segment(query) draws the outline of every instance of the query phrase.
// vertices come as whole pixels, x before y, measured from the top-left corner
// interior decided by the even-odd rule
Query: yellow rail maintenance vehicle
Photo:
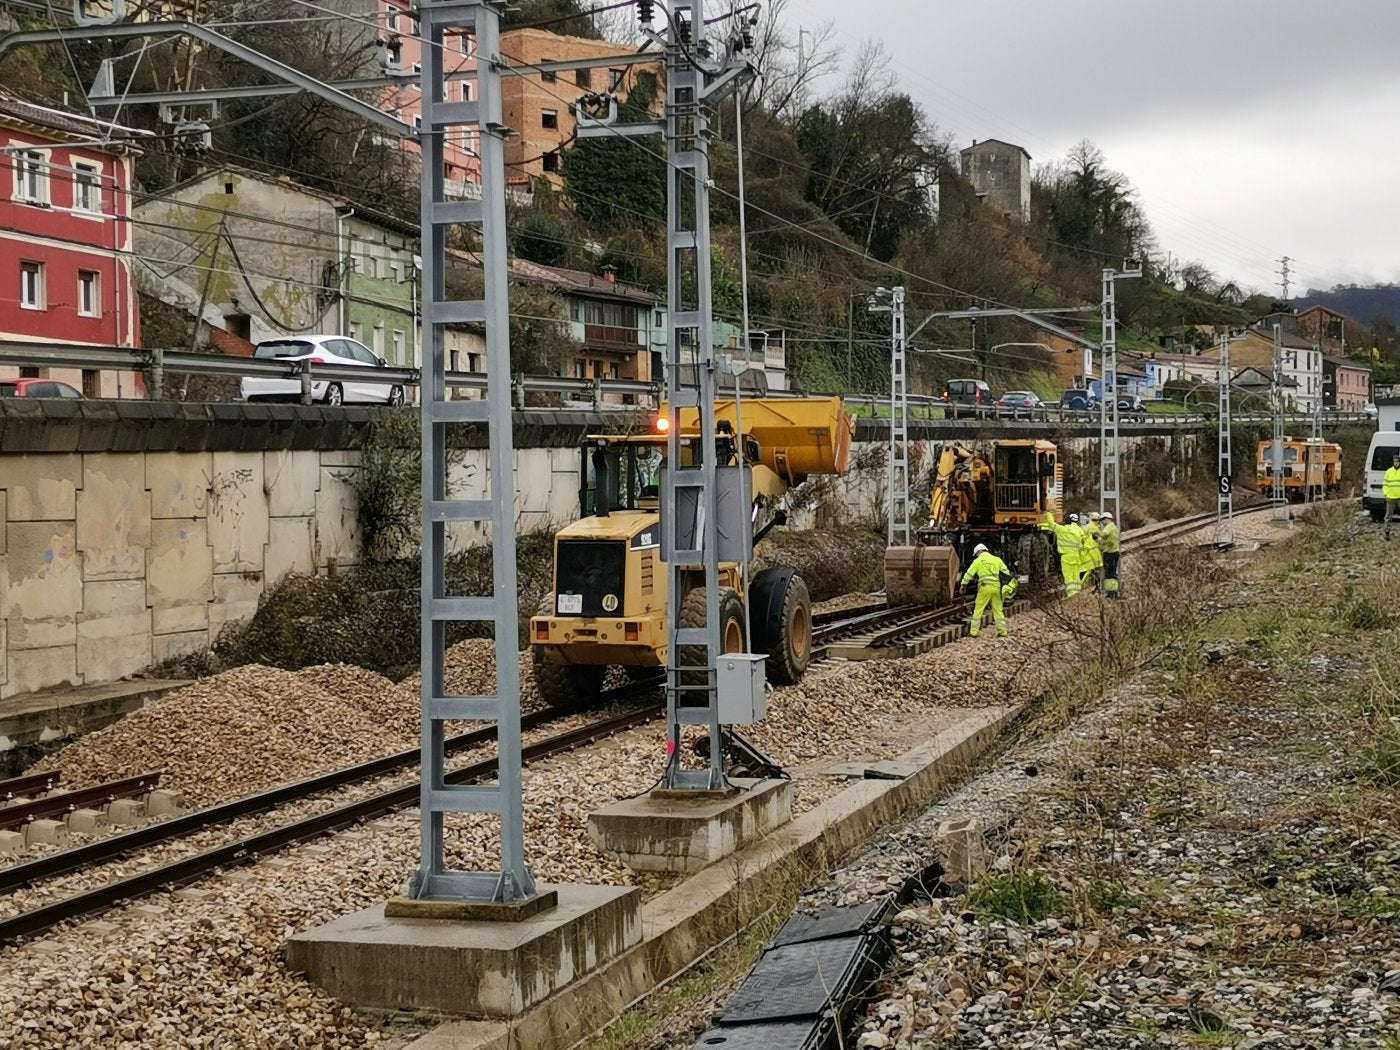
[[[1339,444],[1309,439],[1285,437],[1282,444],[1282,465],[1281,474],[1285,498],[1294,502],[1303,502],[1310,492],[1331,496],[1339,492],[1342,484],[1342,450]],[[1265,496],[1272,495],[1274,482],[1273,440],[1261,440],[1257,446],[1256,474],[1258,491]]]
[[[668,414],[661,412],[656,429],[632,434],[589,436],[580,447],[580,517],[556,536],[553,589],[530,622],[533,674],[542,699],[554,706],[579,705],[598,695],[609,667],[621,667],[638,678],[667,666],[669,568],[661,561],[661,474],[666,462]],[[758,399],[717,403],[717,434],[709,435],[720,467],[745,463],[750,469],[753,506],[746,517],[758,538],[787,519],[781,505],[784,494],[811,475],[845,473],[855,426],[839,398]],[[746,617],[751,622],[753,650],[765,654],[769,681],[791,685],[802,678],[811,657],[811,604],[806,583],[790,568],[767,568],[746,583],[739,562],[727,561],[719,564],[720,612],[724,652],[744,651]],[[703,567],[687,569],[680,611],[683,627],[703,626],[707,617]],[[692,464],[702,439],[697,408],[680,411],[681,456]],[[709,509],[727,522],[741,516],[722,507]]]
[[[961,566],[971,560],[973,547],[982,542],[1007,562],[1012,572],[1029,578],[1031,588],[1057,576],[1054,538],[1038,527],[1047,512],[1062,519],[1063,470],[1055,443],[1040,438],[993,441],[986,452],[952,444],[940,448],[931,480],[928,524],[917,531],[918,546],[890,548],[886,556],[886,592],[889,605],[949,603],[956,592]]]

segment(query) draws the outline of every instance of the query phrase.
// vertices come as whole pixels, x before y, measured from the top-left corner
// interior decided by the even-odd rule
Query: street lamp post
[[[891,289],[880,287],[867,299],[869,312],[889,312],[891,317],[890,430],[890,450],[887,480],[887,546],[909,546],[913,543],[909,512],[908,436],[907,344],[905,333],[905,288],[897,285]]]

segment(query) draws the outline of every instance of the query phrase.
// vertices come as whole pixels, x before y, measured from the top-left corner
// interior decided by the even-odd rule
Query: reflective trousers
[[[1008,632],[1002,597],[1000,581],[994,581],[979,586],[969,627],[969,636],[978,637],[988,603],[990,603],[998,636],[1006,636]]]
[[[1072,554],[1061,554],[1061,567],[1067,596],[1075,596],[1081,591],[1081,569],[1078,557]]]

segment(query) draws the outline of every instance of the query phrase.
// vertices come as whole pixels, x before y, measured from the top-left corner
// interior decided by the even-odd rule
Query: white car
[[[342,366],[361,366],[373,369],[386,367],[387,363],[358,341],[343,336],[309,335],[263,341],[256,345],[254,358],[271,359],[291,365],[309,357],[313,367],[312,400],[331,405],[353,402],[365,402],[403,405],[405,398],[404,387],[380,382],[349,382],[314,379],[314,365],[319,364]],[[240,386],[241,397],[248,401],[300,401],[301,381],[297,378],[243,377]]]

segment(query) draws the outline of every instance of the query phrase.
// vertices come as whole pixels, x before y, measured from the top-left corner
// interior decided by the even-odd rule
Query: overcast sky
[[[1177,258],[1199,261],[1250,290],[1278,290],[1281,257],[1291,257],[1292,296],[1313,287],[1400,279],[1400,0],[1002,0],[791,0],[791,20],[808,27],[833,21],[836,42],[848,58],[868,36],[882,41],[892,57],[891,73],[961,149],[975,139],[998,138],[1026,147],[1034,165],[1059,159],[1080,139],[1089,138],[1136,187],[1160,246]]]

